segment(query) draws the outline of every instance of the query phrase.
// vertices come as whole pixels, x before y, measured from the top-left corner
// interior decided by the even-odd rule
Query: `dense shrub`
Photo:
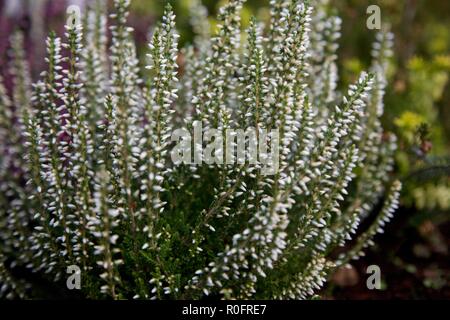
[[[64,42],[53,33],[47,39],[47,69],[32,87],[19,33],[12,38],[14,57],[11,67],[14,83],[12,97],[0,85],[0,295],[8,298],[34,296],[33,284],[14,273],[15,266],[25,267],[41,278],[65,286],[66,268],[76,264],[82,271],[82,294],[91,298],[199,298],[210,295],[220,298],[309,298],[322,286],[333,269],[360,255],[390,218],[398,203],[400,182],[390,180],[396,136],[383,131],[379,119],[382,115],[386,71],[392,39],[389,32],[379,32],[373,48],[373,64],[344,94],[336,90],[337,77],[336,56],[340,19],[330,15],[318,4],[312,6],[302,1],[271,1],[271,20],[267,28],[253,19],[243,38],[239,14],[244,0],[233,0],[220,10],[217,33],[210,35],[205,9],[198,3],[192,7],[194,29],[198,31],[194,44],[179,51],[173,13],[169,5],[161,22],[153,31],[145,70],[140,66],[127,22],[129,0],[115,0],[111,45],[108,49],[106,17],[101,7],[88,11],[82,25],[74,15],[68,21]],[[185,127],[191,131],[200,122],[205,130],[215,127],[224,137],[228,128],[277,129],[280,137],[279,170],[273,175],[262,175],[263,162],[236,164],[175,165],[170,156],[174,146],[171,136],[175,129]],[[369,227],[358,231],[361,219],[374,218]],[[344,250],[336,250],[353,239]]]

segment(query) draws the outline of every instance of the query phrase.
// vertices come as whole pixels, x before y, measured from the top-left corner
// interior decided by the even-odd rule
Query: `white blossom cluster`
[[[230,0],[219,12],[217,29],[214,33],[207,19],[208,13],[199,0],[190,3],[192,29],[196,32],[193,43],[179,50],[174,11],[168,5],[161,22],[152,30],[144,69],[140,67],[132,29],[126,25],[130,0],[114,0],[114,13],[110,15],[111,39],[108,43],[106,7],[98,0],[79,22],[68,24],[63,39],[51,33],[47,39],[47,68],[32,85],[20,32],[12,38],[12,64],[13,91],[10,95],[0,77],[0,298],[33,297],[33,279],[52,281],[64,286],[67,266],[78,265],[82,271],[82,291],[88,298],[137,299],[195,299],[210,295],[221,298],[306,299],[317,293],[335,267],[361,255],[397,208],[401,184],[391,178],[396,140],[381,127],[388,60],[391,54],[392,35],[384,31],[379,33],[373,46],[373,64],[344,93],[338,92],[337,51],[341,20],[330,13],[326,0],[311,5],[308,1],[294,0],[270,1],[270,20],[267,26],[253,18],[248,29],[243,31],[240,16],[245,0]],[[170,161],[171,133],[183,125],[188,131],[216,129],[223,137],[223,144],[237,145],[227,140],[226,129],[256,128],[256,141],[270,129],[279,131],[279,170],[272,175],[262,174],[266,153],[255,163],[176,165]],[[18,279],[13,271],[17,265],[33,273],[29,281]],[[374,223],[366,230],[360,230],[359,223],[369,215],[375,215]],[[342,254],[336,256],[337,247],[344,247]],[[380,213],[375,210],[384,198]]]

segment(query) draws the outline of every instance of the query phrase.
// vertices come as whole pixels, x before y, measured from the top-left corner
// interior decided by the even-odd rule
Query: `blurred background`
[[[376,245],[363,259],[352,263],[351,267],[338,270],[321,296],[330,299],[450,299],[449,233],[450,229],[450,1],[434,0],[349,0],[345,1],[331,0],[333,14],[339,15],[343,21],[338,53],[339,63],[340,86],[344,88],[355,79],[360,71],[368,68],[370,61],[370,47],[376,31],[366,29],[366,8],[374,3],[380,7],[383,23],[389,23],[395,36],[395,53],[389,70],[389,85],[386,93],[384,123],[386,129],[396,133],[399,138],[399,148],[396,155],[396,173],[403,181],[402,205],[395,218],[382,235],[375,239]],[[50,29],[62,35],[67,5],[74,4],[83,8],[92,4],[93,0],[0,0],[0,72],[8,81],[9,37],[16,28],[25,32],[28,58],[33,76],[37,76],[44,68],[45,38]],[[129,24],[135,28],[135,36],[140,56],[145,54],[147,40],[153,25],[159,20],[167,0],[132,0]],[[172,0],[182,44],[191,43],[193,34],[188,15],[190,0]],[[248,0],[242,14],[243,24],[247,25],[252,15],[264,21],[269,19],[268,0]],[[383,286],[381,290],[368,290],[366,286],[366,267],[373,264],[381,267]],[[214,17],[218,9],[225,1],[203,0],[202,2],[209,10],[212,29],[215,25]]]

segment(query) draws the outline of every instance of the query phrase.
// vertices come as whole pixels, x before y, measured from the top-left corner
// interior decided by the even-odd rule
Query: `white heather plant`
[[[12,38],[12,64],[13,91],[11,97],[0,80],[0,297],[43,297],[36,293],[34,280],[55,282],[64,289],[67,266],[78,265],[82,272],[81,293],[88,298],[195,299],[210,296],[218,298],[301,299],[312,297],[324,284],[333,269],[363,255],[362,249],[372,245],[374,235],[380,232],[398,205],[400,182],[389,179],[396,137],[383,131],[379,120],[383,113],[383,98],[392,37],[390,33],[378,33],[373,49],[373,64],[344,94],[336,91],[338,78],[336,58],[340,19],[329,14],[325,3],[310,4],[299,0],[271,1],[270,25],[265,26],[253,19],[248,30],[241,30],[240,13],[244,0],[232,0],[220,10],[218,31],[210,36],[206,9],[197,1],[191,1],[192,25],[197,34],[192,44],[179,51],[174,13],[168,5],[161,22],[152,32],[145,69],[140,69],[131,28],[127,26],[129,0],[114,0],[115,13],[111,15],[111,45],[108,49],[106,14],[102,4],[89,9],[81,24],[73,17],[62,40],[53,33],[47,38],[47,69],[32,87],[20,32]],[[183,165],[174,165],[170,157],[173,131],[182,126],[194,131],[194,121],[201,122],[203,130],[216,129],[224,135],[227,128],[278,129],[280,138],[279,169],[274,175],[262,175],[262,163]],[[359,230],[360,220],[375,215],[374,223],[366,230]],[[35,275],[21,278],[23,270],[30,270]]]

